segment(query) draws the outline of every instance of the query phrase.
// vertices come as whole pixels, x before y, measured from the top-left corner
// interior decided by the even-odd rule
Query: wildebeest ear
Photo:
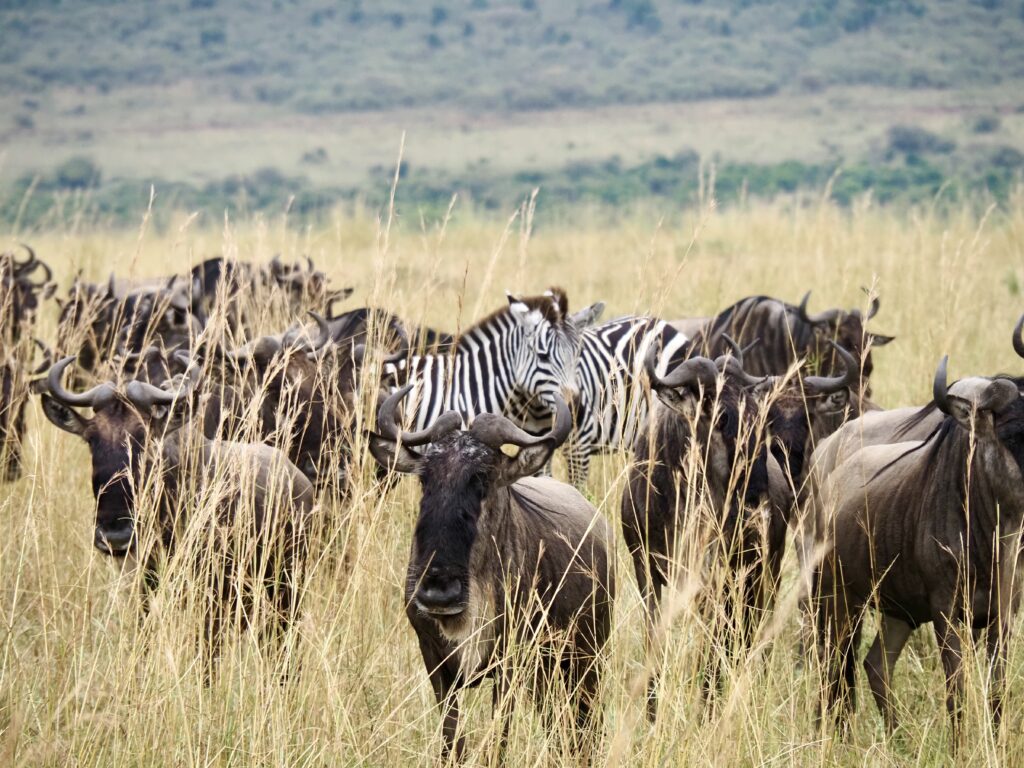
[[[603,313],[605,306],[604,302],[597,302],[585,308],[570,315],[570,320],[577,328],[581,330],[590,326],[598,321]]]
[[[367,433],[369,441],[369,450],[376,461],[386,469],[408,474],[416,473],[419,469],[422,460],[420,456],[388,439],[374,432]]]
[[[870,333],[868,335],[868,339],[872,347],[879,347],[887,345],[895,339],[895,337],[880,334]]]
[[[950,415],[966,430],[971,431],[982,425],[981,420],[977,418],[979,412],[974,408],[972,403],[966,399],[954,396],[948,396],[947,401]]]
[[[71,408],[59,403],[47,394],[42,394],[41,398],[44,414],[54,425],[67,432],[81,436],[88,424],[87,420]]]
[[[821,400],[817,410],[821,413],[833,413],[844,410],[850,402],[850,393],[848,389],[844,388],[829,394]]]
[[[550,443],[543,443],[536,446],[521,448],[515,456],[509,456],[502,454],[503,459],[499,465],[496,480],[499,486],[509,485],[522,478],[535,475],[545,466],[552,456],[554,448]]]

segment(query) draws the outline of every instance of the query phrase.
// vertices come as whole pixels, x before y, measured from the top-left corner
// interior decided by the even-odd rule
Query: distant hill
[[[155,185],[160,203],[219,215],[223,210],[320,212],[341,200],[358,198],[376,205],[386,199],[401,136],[405,135],[401,198],[444,210],[453,192],[486,208],[506,210],[539,185],[542,206],[595,202],[617,207],[648,198],[686,205],[703,190],[701,173],[712,173],[720,200],[828,189],[844,204],[870,190],[881,201],[926,201],[940,190],[1005,198],[1024,174],[1024,0],[674,0],[171,0],[0,0],[0,221],[39,224],[78,210],[135,221]]]
[[[43,98],[55,88],[122,89],[190,82],[203,93],[239,101],[279,104],[303,113],[445,105],[474,109],[539,109],[764,95],[782,90],[815,90],[834,85],[868,84],[902,88],[956,88],[998,84],[1024,78],[1024,4],[1019,0],[933,1],[895,0],[416,0],[276,0],[270,3],[241,0],[73,0],[0,1],[0,24],[5,34],[0,59],[6,85],[31,98]]]

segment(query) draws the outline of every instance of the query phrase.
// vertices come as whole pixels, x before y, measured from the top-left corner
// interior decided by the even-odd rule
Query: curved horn
[[[742,365],[741,360],[733,356],[723,355],[716,359],[715,364],[716,368],[721,372],[741,382],[742,386],[747,387],[757,386],[763,383],[767,377],[757,377],[746,372]]]
[[[109,298],[116,298],[116,280],[115,275],[112,271],[108,279],[107,288],[107,294]]]
[[[309,273],[315,272],[315,268],[312,258],[305,254],[304,258],[307,264],[307,268]]]
[[[319,332],[318,338],[311,342],[302,341],[296,346],[300,351],[311,352],[315,352],[328,344],[332,339],[332,334],[329,324],[323,316],[314,311],[308,311],[308,315],[312,317],[318,326]]]
[[[1018,356],[1024,358],[1024,315],[1022,315],[1015,326],[1013,334],[1013,347]]]
[[[658,355],[659,351],[655,344],[652,343],[649,348],[644,360],[644,367],[648,377],[651,386],[656,388],[661,385],[661,379],[656,372]]]
[[[743,361],[743,350],[740,346],[730,335],[723,333],[722,337],[728,346],[731,354],[740,364],[742,367]]]
[[[810,324],[815,325],[835,320],[841,311],[837,309],[827,310],[814,316],[807,314],[807,305],[812,291],[808,291],[803,297],[797,309],[798,318]]]
[[[812,291],[807,291],[802,298],[800,303],[797,308],[798,317],[806,322],[810,323],[812,322],[807,314],[807,305]]]
[[[179,385],[174,391],[169,391],[145,382],[134,380],[127,384],[125,392],[126,398],[139,408],[149,408],[155,405],[169,405],[178,399],[188,396],[195,387],[199,379],[200,367],[196,366],[188,371],[188,367],[191,362],[190,358],[180,350],[174,352],[174,358],[180,362],[183,360],[178,355],[184,355],[184,363],[187,369]]]
[[[474,421],[469,430],[472,435],[489,447],[496,450],[507,444],[525,448],[547,443],[556,448],[567,439],[572,429],[572,416],[567,404],[563,398],[555,394],[556,415],[551,430],[544,435],[531,435],[500,414],[488,413],[480,414]]]
[[[705,357],[695,357],[685,361],[669,372],[657,382],[659,386],[676,389],[695,384],[701,385],[706,389],[714,389],[717,381],[718,369],[715,362]]]
[[[44,262],[38,259],[33,249],[27,244],[23,243],[19,243],[20,247],[24,249],[28,254],[28,260],[22,263],[16,263],[15,275],[22,278],[30,274],[40,267],[45,271],[45,276],[42,281],[31,283],[36,287],[40,287],[51,281],[53,276],[51,268]]]
[[[13,252],[2,254],[10,259],[13,275],[17,278],[34,270],[37,260],[34,250],[24,243],[19,243],[19,246],[26,250],[28,254],[28,258],[24,261],[19,261],[16,257]]]
[[[743,348],[732,337],[727,334],[723,333],[722,337],[730,348],[730,353],[742,367],[744,364],[744,355],[760,343],[760,337],[756,338]],[[716,358],[716,365],[720,361],[721,357]]]
[[[835,377],[807,376],[804,380],[805,388],[811,390],[816,394],[830,394],[844,388],[853,387],[857,384],[859,378],[860,366],[852,354],[840,345],[830,339],[829,342],[843,363],[844,371],[842,375]]]
[[[51,367],[47,375],[46,381],[50,394],[59,402],[67,406],[94,407],[110,400],[117,393],[112,382],[104,382],[82,393],[72,393],[64,388],[61,381],[65,369],[73,363],[77,356],[72,355],[63,358]]]
[[[871,298],[871,304],[868,312],[866,316],[866,320],[869,320],[876,316],[880,308],[880,300],[877,295]],[[862,286],[862,290],[866,295],[871,296],[871,291],[866,287]]]
[[[936,405],[943,414],[951,415],[951,407],[948,400],[947,372],[948,364],[948,354],[942,358],[933,379],[933,398]]]
[[[377,422],[378,432],[384,437],[394,442],[400,441],[405,447],[414,447],[428,444],[459,428],[462,423],[462,418],[456,411],[449,411],[442,414],[432,425],[421,431],[410,433],[402,431],[398,422],[397,411],[400,404],[413,388],[413,384],[408,384],[386,398],[379,408]]]

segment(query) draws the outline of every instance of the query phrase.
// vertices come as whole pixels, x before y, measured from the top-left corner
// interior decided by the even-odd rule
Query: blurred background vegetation
[[[396,0],[161,0],[1,0],[0,119],[0,218],[17,229],[54,225],[72,218],[127,225],[137,222],[155,188],[158,212],[195,211],[215,221],[225,213],[284,212],[313,217],[345,202],[377,207],[386,203],[404,131],[399,200],[409,208],[443,212],[455,192],[473,208],[504,212],[539,186],[541,212],[567,214],[586,206],[616,210],[640,204],[669,211],[711,193],[724,204],[757,197],[830,195],[844,206],[867,194],[882,203],[903,204],[933,200],[1002,201],[1024,170],[1024,0],[429,0],[413,3]]]

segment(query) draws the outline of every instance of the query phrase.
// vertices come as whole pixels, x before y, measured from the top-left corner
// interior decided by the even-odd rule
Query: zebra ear
[[[539,324],[540,318],[540,313],[533,310],[525,303],[510,293],[506,291],[506,295],[509,302],[509,309],[512,315],[519,324],[528,328],[532,328]]]
[[[605,306],[604,302],[597,302],[577,312],[570,315],[569,320],[579,329],[583,329],[592,325],[598,321],[603,313]]]

